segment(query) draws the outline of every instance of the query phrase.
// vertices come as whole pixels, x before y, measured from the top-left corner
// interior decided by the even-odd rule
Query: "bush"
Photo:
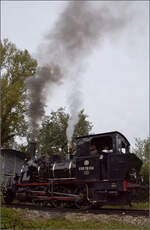
[[[143,164],[143,166],[142,166],[140,174],[143,176],[143,183],[149,185],[149,161],[144,161]]]

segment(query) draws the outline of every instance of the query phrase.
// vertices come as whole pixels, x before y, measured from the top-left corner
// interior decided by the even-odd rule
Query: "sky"
[[[104,41],[97,45],[87,57],[85,60],[84,70],[81,75],[79,84],[81,101],[81,106],[85,111],[88,116],[88,120],[92,122],[93,126],[92,133],[102,133],[116,130],[122,132],[134,146],[134,138],[139,138],[143,139],[149,136],[149,10],[148,1],[134,1],[133,18],[128,25],[116,39],[115,35],[111,37],[105,37]],[[27,49],[32,56],[36,58],[37,52],[45,37],[48,32],[52,31],[61,14],[68,5],[68,1],[1,1],[1,38],[7,38],[12,42],[16,44],[17,48],[22,49]],[[55,88],[53,95],[48,89],[46,104],[46,116],[52,111],[56,111],[59,107],[65,107],[68,111],[68,93],[70,86],[66,80],[62,84]],[[103,1],[92,1],[93,6],[99,6]]]

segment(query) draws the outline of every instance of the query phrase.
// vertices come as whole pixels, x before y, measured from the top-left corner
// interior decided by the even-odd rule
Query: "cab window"
[[[99,153],[102,152],[107,146],[107,148],[109,152],[113,152],[113,140],[111,136],[105,136],[101,137],[96,137],[91,139],[91,145],[95,145],[97,150]]]
[[[127,144],[125,140],[121,137],[119,135],[118,140],[118,151],[121,153],[126,154],[127,152]]]

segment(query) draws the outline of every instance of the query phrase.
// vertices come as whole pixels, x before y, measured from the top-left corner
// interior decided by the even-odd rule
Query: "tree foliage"
[[[150,150],[150,139],[149,137],[143,140],[139,138],[136,138],[135,141],[135,146],[134,151],[137,156],[142,160],[144,161],[148,161],[149,160]]]
[[[145,184],[149,184],[149,161],[145,161],[147,162],[143,162],[143,163],[140,174],[144,177],[143,178]]]
[[[140,172],[143,177],[144,181],[145,184],[149,184],[149,163],[150,157],[149,159],[150,151],[150,139],[149,137],[143,140],[139,138],[136,138],[135,141],[135,145],[134,152],[143,162],[142,169],[141,167],[141,172]]]
[[[38,141],[38,151],[44,154],[51,154],[55,153],[62,154],[66,152],[67,150],[67,142],[66,131],[68,123],[69,115],[70,114],[66,113],[64,108],[60,108],[55,112],[51,112],[50,116],[46,116],[42,123],[42,127],[41,127],[39,136]],[[74,149],[75,143],[75,139],[77,136],[90,134],[89,133],[92,128],[92,124],[87,120],[87,115],[83,113],[85,112],[82,109],[79,114],[79,120],[75,127],[74,134],[72,140],[72,145]]]
[[[36,70],[37,62],[33,59],[31,57],[27,50],[22,51],[16,48],[14,44],[10,42],[5,38],[0,44],[0,48],[1,56],[0,60],[1,76],[1,81],[0,79],[1,87],[1,142],[2,146],[8,146],[10,142],[13,142],[14,137],[18,135],[19,136],[24,136],[27,129],[27,124],[25,120],[26,104],[26,97],[25,80],[30,76],[34,75]]]

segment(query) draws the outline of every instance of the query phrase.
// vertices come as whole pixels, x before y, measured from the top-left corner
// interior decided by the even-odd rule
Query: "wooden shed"
[[[18,150],[8,149],[1,149],[1,167],[0,174],[1,182],[0,184],[4,183],[8,183],[7,182],[10,177],[14,177],[16,173],[19,174],[25,158],[26,158],[26,154],[24,152],[16,151]]]

